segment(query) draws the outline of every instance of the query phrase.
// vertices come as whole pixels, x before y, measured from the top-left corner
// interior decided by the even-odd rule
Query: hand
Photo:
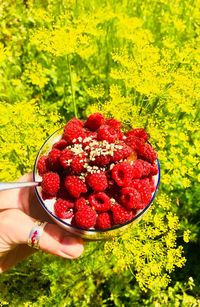
[[[40,205],[37,200],[33,188],[22,188],[20,189],[9,190],[0,192],[0,272],[5,271],[14,266],[19,262],[35,252],[37,250],[28,246],[27,242],[29,234],[34,225],[35,220],[45,221],[49,222],[45,227],[39,242],[40,249],[48,253],[65,258],[71,259],[76,258],[83,253],[83,240],[74,237],[61,228],[52,221],[45,211]],[[32,181],[32,174],[27,174],[21,177],[19,181]]]

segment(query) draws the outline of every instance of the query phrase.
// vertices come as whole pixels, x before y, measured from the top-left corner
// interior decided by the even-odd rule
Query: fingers
[[[41,219],[52,223],[52,219],[48,216],[46,212],[40,204],[37,198],[33,187],[29,187],[31,188],[23,188],[10,190],[2,191],[0,193],[0,212],[7,209],[19,209],[36,219]],[[24,182],[28,182],[33,180],[32,177],[32,173],[28,173],[21,177],[18,181]]]
[[[32,248],[31,248],[27,245],[17,245],[14,249],[4,255],[5,256],[0,257],[0,273],[4,272],[13,267],[18,263],[29,256],[36,252],[36,250]]]
[[[3,211],[0,215],[0,226],[1,230],[0,239],[0,252],[5,252],[5,248],[15,248],[19,244],[26,244],[31,230],[34,226],[35,220],[21,211],[19,210],[14,209]],[[83,242],[81,239],[70,236],[69,234],[58,226],[54,224],[50,224],[48,223],[45,227],[43,232],[40,238],[39,245],[40,249],[51,254],[65,258],[71,259],[79,257],[83,252]]]

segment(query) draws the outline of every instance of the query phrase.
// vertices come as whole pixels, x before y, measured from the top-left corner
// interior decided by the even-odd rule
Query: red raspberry
[[[117,132],[118,130],[118,140],[123,140],[124,136],[123,132],[119,130],[116,129]]]
[[[64,129],[64,131],[63,138],[70,144],[74,143],[72,142],[75,138],[77,140],[80,136],[82,139],[85,138],[85,133],[82,126],[79,123],[77,119],[74,119],[74,121],[69,121],[66,125]]]
[[[108,165],[110,163],[111,157],[108,155],[99,155],[101,156],[97,156],[93,159],[95,160],[90,162],[92,163],[90,163],[91,165],[104,166]]]
[[[65,169],[67,169],[70,165],[72,161],[73,153],[70,149],[66,149],[62,151],[59,159],[60,161],[61,166]]]
[[[143,169],[142,173],[142,177],[148,177],[151,172],[152,166],[151,164],[146,161],[140,159],[136,160],[139,161],[141,164]]]
[[[65,183],[64,183],[66,188],[72,197],[79,198],[81,193],[86,193],[87,191],[87,187],[85,183],[79,178],[76,176],[66,176]]]
[[[40,176],[41,176],[47,172],[48,172],[48,158],[47,156],[44,156],[40,157],[40,158],[37,163],[37,169]]]
[[[101,229],[103,230],[111,228],[112,224],[112,218],[111,214],[107,212],[103,212],[103,213],[98,214],[96,221],[95,229]]]
[[[133,150],[137,152],[138,147],[140,144],[144,144],[144,140],[142,139],[140,139],[137,137],[130,136],[128,137],[124,140],[126,144],[132,148]]]
[[[83,121],[80,121],[82,120],[75,118],[73,118],[69,120],[66,125],[73,125],[81,127],[85,126],[84,125]]]
[[[98,130],[97,139],[100,141],[106,140],[108,143],[112,143],[119,139],[119,130],[115,129],[112,127],[108,125],[102,125]]]
[[[108,183],[106,175],[106,173],[102,171],[98,173],[91,173],[87,175],[86,180],[87,184],[95,191],[103,191],[108,187]]]
[[[61,198],[67,200],[69,200],[71,196],[70,195],[68,191],[67,192],[65,185],[64,186],[64,181],[65,180],[61,179],[60,186],[60,188],[57,194],[57,198]]]
[[[118,186],[124,186],[122,187],[128,186],[131,182],[133,174],[133,170],[132,166],[129,163],[125,162],[121,162],[123,163],[119,163],[113,167],[112,172],[112,178],[114,179]]]
[[[138,185],[137,189],[141,196],[142,204],[143,202],[144,207],[149,204],[150,201],[152,197],[152,193],[151,188],[152,188],[150,184],[148,177],[147,179],[142,179]]]
[[[85,127],[86,127],[91,130],[94,131],[96,131],[103,123],[104,125],[105,120],[104,116],[102,114],[98,113],[94,113],[90,115],[87,119],[86,124],[85,122]]]
[[[136,128],[124,134],[128,137],[136,137],[143,140],[145,143],[148,139],[148,135],[144,129],[142,128]]]
[[[82,153],[79,155],[74,156],[74,158],[72,160],[71,164],[71,168],[75,173],[79,174],[83,171],[85,162],[85,155],[86,154]]]
[[[142,143],[144,144],[139,144],[139,146],[137,148],[137,152],[139,156],[140,157],[145,160],[146,160],[151,163],[153,164],[155,161],[157,157],[157,154],[150,144],[146,143]]]
[[[132,152],[132,148],[124,143],[125,142],[121,141],[119,143],[115,145],[115,148],[113,156],[111,157],[111,161],[113,162],[117,162],[121,160],[125,159],[130,156],[131,152]]]
[[[56,171],[59,169],[60,165],[60,161],[59,161],[61,153],[61,151],[60,150],[55,148],[56,149],[52,149],[49,153],[48,156],[48,164],[51,170]]]
[[[120,130],[121,126],[121,122],[113,118],[109,118],[111,119],[107,119],[105,123],[105,124],[110,126],[114,128],[115,129]]]
[[[154,192],[156,187],[155,184],[153,177],[152,176],[148,178],[149,180],[149,182],[152,194]]]
[[[138,187],[140,184],[140,179],[132,179],[131,184],[130,182],[130,187],[132,187],[136,189],[138,189]]]
[[[143,165],[141,161],[143,160],[138,160],[140,159],[136,160],[135,160],[132,166],[133,166],[133,177],[134,179],[138,179],[142,177],[143,173]]]
[[[97,192],[99,193],[94,193],[90,195],[88,199],[91,206],[94,207],[95,210],[98,211],[102,212],[107,211],[111,208],[110,198],[103,192]]]
[[[153,177],[154,176],[158,174],[158,166],[155,164],[151,165],[151,167],[150,173]]]
[[[54,198],[54,196],[52,196],[43,191],[42,192],[42,199],[45,200]]]
[[[128,210],[122,206],[118,204],[117,204],[112,207],[113,219],[114,225],[123,224],[131,220],[134,216],[133,212],[129,210]]]
[[[129,210],[136,209],[140,209],[142,206],[140,193],[135,189],[131,187],[126,187],[121,190],[121,197],[120,199],[122,204],[125,208]]]
[[[58,199],[57,200],[54,205],[54,211],[56,216],[60,218],[67,219],[73,216],[73,210],[70,210],[70,208],[72,208],[74,204],[67,200],[64,200],[60,198]]]
[[[54,149],[55,148],[61,150],[65,149],[68,144],[66,140],[62,139],[61,140],[53,144],[52,148]]]
[[[49,173],[45,173],[42,177],[42,181],[41,186],[43,191],[48,194],[52,196],[56,196],[57,193],[59,189],[60,185],[60,179],[58,174],[53,172],[47,172]]]
[[[79,197],[81,198],[77,199],[74,206],[75,210],[78,210],[85,206],[87,206],[87,200],[83,197]]]
[[[88,228],[94,227],[94,226],[96,222],[96,212],[89,206],[85,206],[81,208],[74,214],[74,220],[76,225],[80,227],[86,229],[90,229]]]

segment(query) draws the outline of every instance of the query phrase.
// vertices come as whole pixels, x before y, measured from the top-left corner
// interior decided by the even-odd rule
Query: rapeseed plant
[[[106,306],[107,302],[113,306],[132,306],[133,301],[137,300],[136,304],[152,306],[198,306],[198,300],[188,292],[189,279],[184,283],[173,280],[177,270],[187,264],[182,245],[190,239],[197,240],[197,227],[189,222],[182,212],[189,215],[193,204],[192,191],[197,194],[200,180],[199,147],[199,59],[199,2],[177,0],[173,2],[166,0],[158,1],[122,0],[110,1],[65,0],[40,2],[28,0],[25,6],[23,1],[1,1],[0,12],[1,25],[0,64],[0,85],[1,151],[2,155],[1,168],[1,181],[13,180],[25,172],[31,170],[37,152],[44,139],[72,116],[84,117],[93,112],[99,111],[108,116],[112,116],[123,122],[125,127],[145,127],[150,136],[150,142],[156,147],[161,165],[161,186],[154,204],[140,223],[122,236],[106,242],[88,244],[83,258],[72,264],[60,262],[43,255],[42,277],[50,283],[51,297],[46,293],[38,297],[36,302],[23,301],[30,306],[45,305],[81,306],[92,306],[94,297],[100,306]],[[37,256],[30,262],[37,267]],[[15,296],[15,306],[20,301]],[[148,299],[142,299],[145,291]],[[170,285],[175,284],[174,290]]]

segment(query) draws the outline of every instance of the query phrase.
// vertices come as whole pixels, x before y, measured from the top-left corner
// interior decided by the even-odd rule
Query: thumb
[[[31,231],[35,224],[35,220],[21,211],[16,209],[10,209],[4,211],[0,213],[0,227],[1,231],[0,238],[0,252],[5,252],[9,250],[14,248],[17,244],[27,244],[28,238]],[[83,252],[83,240],[72,236],[64,230],[55,224],[48,223],[45,227],[39,241],[39,246],[41,250],[48,253],[65,258],[71,259],[79,257]]]

